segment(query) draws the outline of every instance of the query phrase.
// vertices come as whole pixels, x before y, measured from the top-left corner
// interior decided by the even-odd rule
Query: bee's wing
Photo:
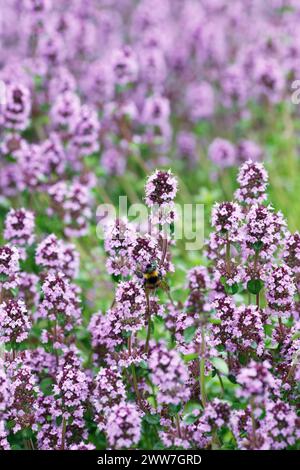
[[[143,279],[143,272],[141,270],[137,270],[135,273],[138,278]]]
[[[160,287],[165,291],[169,291],[170,289],[170,288],[166,280],[162,279],[160,283]]]

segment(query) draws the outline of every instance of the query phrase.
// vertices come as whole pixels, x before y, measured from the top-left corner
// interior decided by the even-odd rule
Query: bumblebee
[[[162,274],[161,274],[156,262],[152,262],[147,265],[142,275],[144,283],[144,288],[148,289],[149,290],[153,290],[161,286],[162,280]]]

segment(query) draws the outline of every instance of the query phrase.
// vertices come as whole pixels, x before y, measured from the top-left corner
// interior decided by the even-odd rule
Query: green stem
[[[172,305],[175,306],[175,303],[173,298],[170,292],[170,291],[169,287],[167,290],[166,288],[167,295]]]
[[[228,233],[227,232],[226,239],[226,248],[225,261],[226,271],[229,276],[231,272],[231,256],[230,243],[228,235]]]
[[[133,385],[134,389],[138,403],[141,403],[141,398],[140,393],[138,388],[136,372],[135,365],[133,364],[132,363],[131,368],[132,373]],[[131,335],[128,339],[128,352],[130,356],[132,353],[132,337]]]
[[[251,411],[251,415],[252,429],[252,433],[254,444],[256,443],[256,426],[254,413],[255,409],[255,407],[253,399],[250,400]]]
[[[212,450],[216,450],[221,448],[222,445],[217,433],[217,428],[214,426],[212,434]]]
[[[65,448],[65,444],[66,428],[66,420],[67,419],[63,418],[62,425],[62,435],[61,450],[64,450]]]
[[[182,437],[180,423],[180,419],[178,414],[176,414],[176,424],[178,436],[180,438]]]
[[[137,381],[136,372],[134,364],[131,365],[131,366],[133,382],[133,385],[137,400],[137,401],[140,405],[141,402],[141,398],[140,393],[138,387]]]
[[[57,341],[57,319],[55,320],[54,329],[54,343],[58,342]],[[56,366],[58,367],[59,362],[58,351],[56,347],[55,346],[55,350]]]
[[[297,361],[295,361],[296,363],[291,362],[293,363],[292,364],[289,370],[286,378],[284,382],[287,383],[289,383],[291,379],[292,380],[295,373],[297,367]]]
[[[206,400],[205,381],[205,341],[204,328],[205,327],[201,326],[201,348],[200,369],[200,387],[201,399],[203,407],[204,408],[206,407],[207,399]]]
[[[279,326],[282,337],[284,338],[284,328],[282,320],[283,319],[279,316],[278,320],[279,322]]]
[[[151,321],[150,304],[149,293],[147,289],[145,289],[146,298],[147,304],[146,317],[148,321],[147,330],[147,334],[145,346],[145,353],[148,354],[149,352],[149,345],[151,333]]]
[[[222,397],[224,397],[225,391],[225,390],[222,378],[220,373],[216,368],[216,373],[218,377],[220,384],[222,392]]]
[[[256,304],[257,308],[260,308],[260,294],[261,293],[257,292],[256,297]]]

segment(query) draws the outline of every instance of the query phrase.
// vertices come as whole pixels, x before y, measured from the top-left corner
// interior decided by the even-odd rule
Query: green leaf
[[[0,207],[6,210],[7,210],[11,207],[11,203],[8,199],[3,196],[0,196]]]
[[[184,423],[188,424],[192,424],[199,419],[199,416],[195,416],[194,414],[189,414],[185,416],[183,420],[184,422]]]
[[[258,242],[253,243],[253,247],[256,252],[259,252],[263,246],[263,242],[262,241],[258,241]]]
[[[177,405],[171,404],[169,404],[169,411],[171,416],[174,416],[178,414],[181,409],[181,404]]]
[[[142,361],[138,363],[140,364],[138,364],[140,368],[144,369],[148,369],[148,365],[146,361],[142,360]]]
[[[255,279],[248,281],[247,286],[248,291],[252,294],[257,294],[260,292],[264,285],[263,281],[259,279]]]
[[[221,358],[215,357],[211,359],[211,363],[214,365],[215,369],[225,375],[228,375],[229,371],[227,363]]]
[[[186,343],[190,343],[193,339],[196,329],[196,327],[194,326],[190,326],[184,330],[184,339]]]
[[[236,378],[233,374],[229,374],[228,377],[228,379],[231,383],[236,384],[237,384],[237,382]]]
[[[6,282],[8,280],[8,276],[6,274],[2,273],[0,275],[0,282]]]
[[[144,416],[144,420],[149,424],[154,425],[159,424],[160,420],[160,415],[156,414],[153,415],[147,414]]]
[[[299,339],[300,337],[300,331],[296,332],[292,337],[292,339],[293,341]]]
[[[126,339],[130,337],[132,333],[129,331],[123,330],[121,334],[123,338],[127,338]]]
[[[10,288],[10,291],[13,296],[13,297],[17,297],[18,293],[19,293],[19,289],[17,288]]]
[[[52,384],[53,382],[51,378],[45,377],[47,378],[42,379],[40,383],[40,387],[44,395],[49,395],[51,393],[52,389]]]
[[[185,355],[184,354],[183,358],[185,362],[189,362],[198,358],[200,356],[196,353],[193,353]]]
[[[224,289],[225,287],[225,292],[230,295],[233,295],[237,293],[239,289],[239,287],[237,283],[235,283],[232,285],[225,284]]]

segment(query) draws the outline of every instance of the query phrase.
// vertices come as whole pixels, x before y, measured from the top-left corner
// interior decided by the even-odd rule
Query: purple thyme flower
[[[11,129],[24,130],[29,125],[29,121],[31,109],[31,102],[30,93],[27,87],[20,83],[11,83],[6,86],[6,103],[4,108],[3,117],[3,124],[7,129]]]
[[[295,444],[300,437],[300,423],[295,410],[293,407],[279,399],[275,401],[269,400],[266,404],[266,415],[261,425],[262,429],[262,434],[267,436],[270,443],[270,449],[275,450],[281,450],[286,448]]]
[[[50,180],[52,173],[55,178],[56,177],[63,174],[66,166],[66,156],[65,151],[58,133],[52,132],[47,139],[41,145],[41,155],[43,159],[45,167],[45,173]]]
[[[172,204],[175,198],[177,192],[177,188],[178,184],[176,179],[171,172],[171,170],[165,171],[160,170],[156,170],[148,179],[145,188],[145,195],[146,193],[145,201],[148,206],[153,207],[154,205],[163,206]]]
[[[300,272],[300,236],[299,232],[291,233],[287,232],[284,244],[283,259],[287,266],[289,266],[293,271],[298,276]]]
[[[219,429],[224,426],[228,425],[230,418],[231,411],[229,403],[223,400],[216,398],[209,403],[205,409],[203,414],[197,423],[197,433],[203,434],[212,433],[215,429]]]
[[[185,308],[187,312],[188,316],[193,316],[197,320],[206,312],[209,310],[209,306],[207,302],[207,295],[210,285],[210,280],[208,272],[206,267],[202,266],[197,266],[188,271],[187,275],[189,294],[187,299],[185,303]]]
[[[269,272],[266,275],[266,297],[268,304],[269,311],[274,314],[280,317],[287,317],[291,315],[294,307],[294,296],[296,289],[293,279],[293,271],[286,265],[278,266],[272,265]]]
[[[141,417],[135,405],[130,403],[123,402],[113,406],[108,417],[106,428],[106,432],[109,444],[114,449],[130,448],[134,446],[139,442],[141,435]]]
[[[123,48],[116,50],[112,53],[111,62],[113,73],[115,83],[119,85],[126,85],[132,82],[136,81],[138,73],[138,65],[137,58],[133,50],[130,46],[124,46]]]
[[[12,208],[7,215],[5,221],[4,238],[10,243],[20,247],[28,246],[32,244],[34,240],[34,214],[26,209],[21,208],[16,210]]]
[[[5,246],[0,246],[0,274],[1,276],[0,287],[3,287],[5,289],[14,288],[18,285],[19,263],[19,257],[20,259],[19,253],[16,247],[8,245],[3,245]]]
[[[99,134],[100,126],[96,111],[92,108],[87,105],[82,105],[80,110],[76,117],[72,123],[70,130],[72,136],[70,141],[71,151],[82,157],[89,155],[99,150]]]
[[[61,241],[57,239],[57,238],[53,233],[47,237],[37,246],[36,253],[36,264],[41,266],[47,269],[53,269],[57,270],[61,269],[63,256]]]
[[[263,164],[250,161],[247,161],[241,166],[237,180],[240,186],[237,190],[235,194],[236,199],[240,202],[248,205],[257,204],[261,204],[267,197],[266,193],[268,178],[268,174],[264,168]]]
[[[238,397],[252,400],[257,407],[264,403],[272,394],[279,395],[279,389],[280,381],[273,376],[270,370],[272,365],[267,361],[260,363],[251,360],[247,366],[241,369],[237,376],[237,381],[241,387],[236,392]]]
[[[0,417],[0,450],[11,450],[11,448],[7,438],[8,433],[5,428],[5,423]]]
[[[176,405],[187,402],[190,396],[190,391],[187,385],[189,377],[188,370],[180,356],[176,350],[169,350],[162,344],[158,344],[151,352],[149,359],[149,367],[151,371],[151,379],[154,385],[158,387],[157,397],[157,401],[160,406],[171,404]]]
[[[216,317],[220,320],[220,324],[212,325],[210,329],[211,333],[210,342],[213,346],[223,345],[227,351],[235,353],[239,352],[247,354],[252,351],[256,351],[257,355],[260,356],[264,353],[264,339],[265,337],[263,325],[264,313],[260,309],[253,305],[236,307],[233,302],[232,298],[222,296],[215,299],[214,304],[216,312]]]
[[[12,431],[15,433],[20,430],[28,428],[32,428],[35,420],[35,412],[37,405],[37,400],[39,393],[39,389],[37,385],[37,380],[30,367],[22,363],[18,358],[8,365],[7,373],[10,383],[10,389],[11,401],[10,405],[7,409],[6,418],[12,421],[14,426]]]
[[[126,276],[132,273],[133,269],[130,262],[130,256],[136,240],[136,233],[132,225],[126,220],[118,219],[104,227],[105,237],[104,244],[105,250],[109,256],[107,262],[108,273],[118,275],[120,274]]]
[[[115,298],[116,304],[113,310],[113,313],[116,319],[117,324],[120,325],[120,329],[129,332],[138,332],[144,325],[144,319],[146,311],[146,296],[144,291],[139,284],[131,280],[119,283],[116,291]]]
[[[282,242],[283,237],[285,230],[286,223],[281,213],[274,213],[271,206],[266,207],[262,205],[253,204],[246,216],[246,224],[243,228],[244,236],[244,254],[248,256],[250,254],[255,254],[255,251],[259,250],[259,256],[263,259],[270,260],[270,259],[276,251]]]
[[[201,119],[208,119],[212,117],[214,113],[215,107],[215,100],[214,91],[211,85],[207,82],[203,82],[201,83],[192,83],[188,85],[186,92],[185,100],[187,111],[192,121],[196,122]]]
[[[14,343],[20,343],[28,338],[28,333],[31,327],[31,322],[29,318],[27,309],[23,300],[10,299],[10,300],[5,301],[0,304],[0,337],[1,341],[5,343],[9,342]]]
[[[103,167],[109,175],[117,175],[119,176],[124,174],[126,168],[127,160],[126,156],[124,151],[120,150],[115,147],[109,147],[103,151],[101,158],[101,162]]]
[[[98,416],[96,420],[100,429],[104,430],[105,423],[110,413],[113,406],[123,402],[126,398],[126,391],[121,374],[116,367],[112,367],[108,368],[102,368],[100,370],[95,378],[95,387],[93,391],[93,396],[92,401]]]
[[[65,91],[57,96],[51,110],[51,114],[52,120],[54,127],[59,128],[61,127],[69,129],[73,124],[75,118],[76,119],[80,111],[80,101],[78,96],[74,92],[70,91]]]
[[[56,398],[57,416],[61,415],[67,420],[73,416],[77,419],[82,417],[83,415],[85,403],[87,400],[89,391],[88,384],[88,379],[85,373],[81,368],[81,364],[79,359],[74,350],[70,350],[60,357],[59,364],[59,370],[56,377],[56,381],[53,387],[53,393]]]
[[[172,223],[175,217],[174,206],[174,201],[177,191],[178,184],[176,179],[171,172],[171,170],[166,171],[160,170],[156,170],[147,180],[145,187],[145,200],[146,204],[151,210],[151,221],[155,224],[163,225]]]
[[[0,422],[2,421],[3,415],[5,411],[8,407],[9,405],[10,395],[9,382],[4,366],[4,362],[2,358],[0,358]]]
[[[236,149],[236,153],[237,159],[239,163],[244,163],[249,161],[256,162],[260,161],[262,158],[262,153],[263,153],[261,148],[258,144],[251,140],[241,140],[238,144]]]
[[[234,165],[236,160],[236,150],[234,146],[229,141],[220,138],[216,138],[210,145],[208,149],[208,154],[211,161],[215,164],[221,168],[229,167]]]
[[[71,284],[65,275],[61,272],[50,271],[47,275],[44,282],[43,281],[42,289],[44,297],[38,308],[36,315],[35,313],[36,318],[46,318],[52,321],[57,321],[58,317],[61,316],[61,321],[63,324],[66,331],[67,332],[73,329],[74,324],[81,324],[81,311],[79,305],[78,290],[77,286]]]
[[[64,181],[59,182],[50,187],[48,191],[53,201],[53,208],[62,218],[65,224],[64,232],[67,237],[79,237],[83,236],[87,233],[88,227],[87,223],[91,216],[90,201],[91,203],[90,189],[87,185],[81,184],[79,181],[75,180],[69,185]]]
[[[220,236],[228,238],[231,241],[235,241],[239,239],[240,231],[240,225],[243,218],[243,214],[241,208],[238,203],[230,202],[223,202],[221,203],[216,203],[213,208],[212,215],[212,225]]]

